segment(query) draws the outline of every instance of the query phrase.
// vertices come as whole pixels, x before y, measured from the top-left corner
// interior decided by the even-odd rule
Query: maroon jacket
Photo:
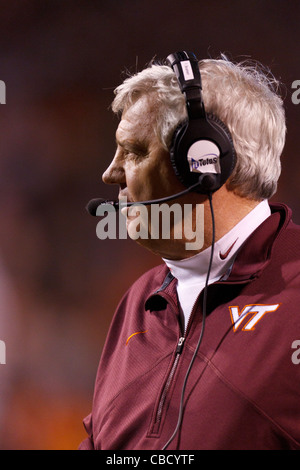
[[[249,238],[237,256],[229,276],[211,285],[208,290],[208,314],[203,339],[187,383],[183,420],[180,431],[167,449],[193,450],[300,449],[300,366],[292,361],[292,343],[300,337],[300,228],[291,221],[291,211],[284,205],[272,206],[272,214]],[[176,427],[182,384],[200,334],[202,319],[202,295],[195,305],[182,347],[178,346],[182,333],[180,328],[176,290],[176,281],[170,274],[167,267],[163,265],[155,268],[141,277],[129,290],[120,303],[112,322],[97,374],[92,412],[84,421],[89,437],[81,443],[79,449],[134,450],[142,449],[161,450]]]

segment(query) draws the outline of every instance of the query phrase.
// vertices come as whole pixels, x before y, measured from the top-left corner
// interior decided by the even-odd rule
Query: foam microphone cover
[[[106,201],[102,198],[96,198],[89,201],[86,207],[87,212],[91,215],[94,216],[96,216],[97,209],[100,204]]]

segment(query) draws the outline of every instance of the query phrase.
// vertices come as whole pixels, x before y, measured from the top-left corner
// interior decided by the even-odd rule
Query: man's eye
[[[135,160],[137,161],[146,157],[148,155],[144,153],[139,151],[125,150],[124,151],[126,158]]]
[[[127,158],[135,158],[136,156],[136,154],[134,152],[124,149],[124,154],[126,157]]]

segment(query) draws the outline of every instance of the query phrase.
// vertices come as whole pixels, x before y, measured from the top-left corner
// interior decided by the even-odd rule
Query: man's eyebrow
[[[127,150],[131,151],[135,151],[140,153],[144,153],[146,154],[148,152],[147,145],[144,143],[140,141],[134,141],[124,140],[118,139],[116,136],[115,140],[117,145],[118,145]]]

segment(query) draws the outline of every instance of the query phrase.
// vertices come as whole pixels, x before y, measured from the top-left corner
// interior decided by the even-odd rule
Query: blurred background
[[[93,197],[116,198],[117,189],[103,185],[100,177],[114,154],[114,136],[117,120],[109,109],[114,89],[124,78],[124,71],[134,72],[143,68],[154,56],[162,59],[175,50],[192,49],[199,58],[218,55],[223,52],[233,59],[253,58],[270,67],[275,76],[282,81],[287,115],[288,134],[282,162],[283,169],[276,200],[286,202],[293,210],[295,222],[300,223],[299,183],[300,159],[298,154],[300,107],[292,103],[292,82],[300,78],[299,47],[300,2],[291,0],[230,1],[174,0],[0,0],[0,79],[6,83],[6,104],[0,106],[0,339],[6,343],[6,364],[0,364],[0,449],[76,449],[85,435],[82,420],[91,410],[94,380],[100,355],[111,318],[121,296],[137,277],[161,260],[129,240],[99,240],[96,235],[97,220],[86,213],[85,204]]]

